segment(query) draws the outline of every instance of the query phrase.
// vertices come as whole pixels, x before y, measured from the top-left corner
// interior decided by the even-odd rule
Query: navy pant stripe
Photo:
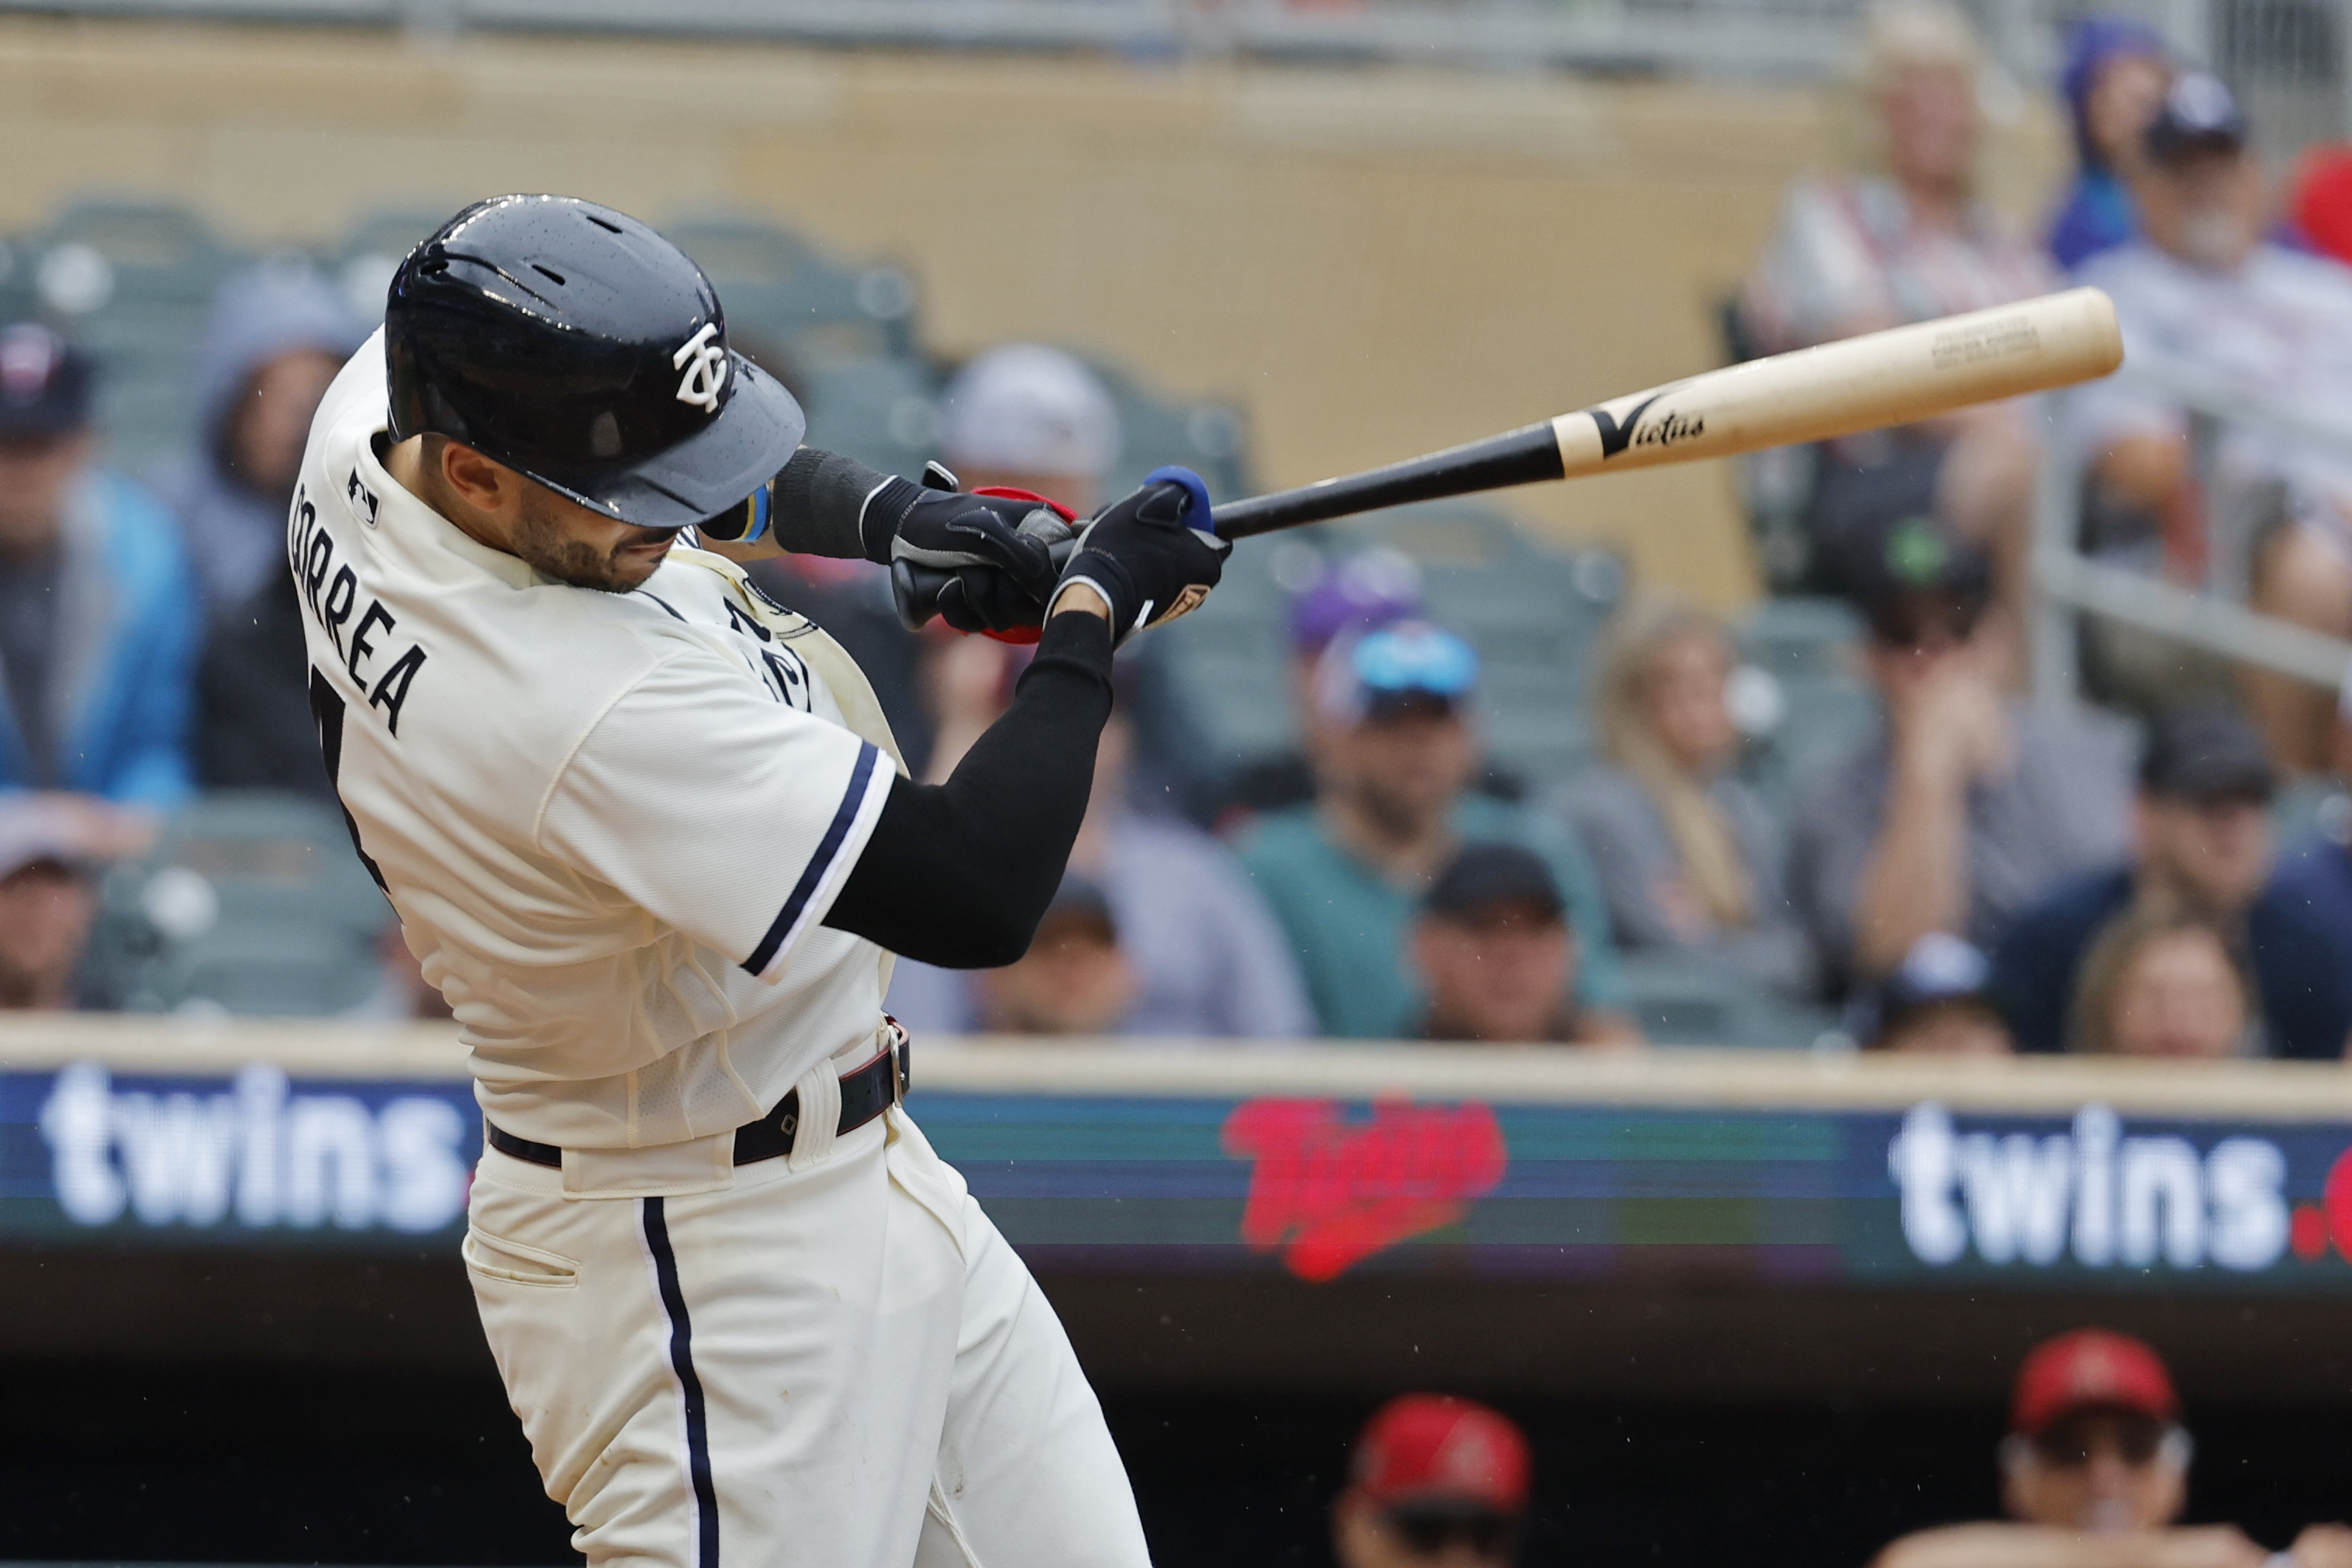
[[[656,1196],[642,1200],[644,1235],[655,1268],[658,1289],[670,1326],[670,1352],[673,1368],[682,1392],[689,1477],[697,1511],[697,1568],[719,1568],[719,1511],[709,1455],[705,1394],[692,1361],[690,1323],[667,1231],[663,1198]]]

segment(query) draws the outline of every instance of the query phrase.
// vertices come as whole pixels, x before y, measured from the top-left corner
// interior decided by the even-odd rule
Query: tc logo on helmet
[[[707,414],[714,413],[730,365],[727,350],[715,341],[719,329],[716,322],[707,322],[673,354],[673,366],[685,372],[675,396],[681,402],[698,405]]]

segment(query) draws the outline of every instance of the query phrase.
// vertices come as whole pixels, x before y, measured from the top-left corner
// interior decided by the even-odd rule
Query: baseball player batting
[[[1219,581],[1222,555],[1199,479],[1172,469],[1096,517],[1062,565],[1026,519],[1034,502],[922,487],[800,445],[805,420],[786,390],[730,349],[721,305],[696,264],[647,226],[613,210],[559,196],[504,196],[466,208],[408,255],[391,285],[384,327],[342,370],[316,416],[289,522],[321,748],[359,851],[461,1026],[487,1129],[463,1249],[488,1342],[542,1476],[590,1563],[1071,1565],[1147,1562],[1128,1479],[1062,1328],[1024,1266],[904,1111],[908,1046],[881,1009],[893,953],[954,967],[1004,963],[1023,952],[1057,884],[1086,806],[1116,643],[1193,605]],[[1040,637],[1010,710],[939,787],[910,783],[866,680],[823,631],[762,598],[731,562],[677,545],[681,530],[758,498],[776,545],[950,573],[939,605],[956,626]]]

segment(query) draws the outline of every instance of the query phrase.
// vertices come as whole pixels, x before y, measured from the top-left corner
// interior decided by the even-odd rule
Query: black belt
[[[869,1122],[904,1097],[910,1077],[910,1050],[907,1033],[893,1021],[889,1026],[896,1043],[862,1068],[840,1078],[841,1107],[836,1135],[844,1135]],[[735,1131],[732,1163],[740,1166],[792,1153],[799,1124],[799,1098],[795,1089],[764,1116]],[[502,1130],[485,1120],[485,1138],[490,1146],[512,1157],[542,1166],[560,1169],[563,1162],[562,1147],[525,1140]]]

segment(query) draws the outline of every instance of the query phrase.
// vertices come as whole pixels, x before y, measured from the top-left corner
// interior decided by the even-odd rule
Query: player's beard
[[[630,547],[673,537],[674,531],[631,529],[605,550],[572,532],[564,510],[569,503],[536,486],[525,488],[511,542],[514,552],[545,575],[573,586],[616,594],[632,592],[648,580],[666,557],[623,553]]]

